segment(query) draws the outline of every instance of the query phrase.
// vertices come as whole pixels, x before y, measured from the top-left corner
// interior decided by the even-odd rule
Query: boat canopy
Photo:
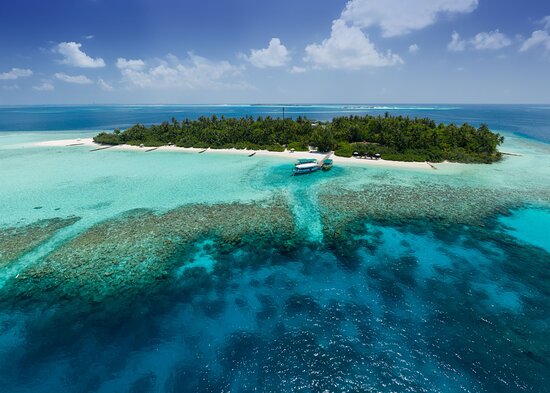
[[[300,158],[302,159],[298,159],[297,162],[299,164],[312,163],[316,163],[317,161],[317,159],[313,158]]]

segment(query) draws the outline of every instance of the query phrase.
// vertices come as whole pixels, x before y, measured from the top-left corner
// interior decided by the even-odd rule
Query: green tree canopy
[[[275,119],[268,116],[255,119],[249,116],[240,118],[210,117],[203,116],[195,120],[186,119],[182,121],[172,118],[170,122],[148,126],[137,124],[121,132],[117,129],[112,133],[100,133],[94,139],[97,143],[108,144],[128,144],[152,146],[159,146],[171,143],[184,147],[239,148],[280,150],[287,146],[315,146],[322,151],[336,150],[336,154],[348,155],[368,145],[370,154],[382,154],[383,158],[396,160],[419,161],[493,162],[502,158],[497,149],[503,141],[503,137],[497,133],[492,132],[487,125],[483,124],[477,128],[467,123],[461,125],[449,124],[438,124],[430,118],[412,118],[400,116],[392,116],[387,113],[383,116],[358,116],[338,117],[329,122],[314,122],[304,117],[293,119]]]

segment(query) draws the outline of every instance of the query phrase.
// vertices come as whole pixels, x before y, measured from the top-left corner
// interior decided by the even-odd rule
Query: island
[[[412,118],[400,116],[392,116],[388,112],[383,116],[358,116],[338,117],[326,122],[313,121],[305,117],[287,118],[257,117],[227,118],[214,115],[210,117],[203,116],[195,120],[186,119],[181,122],[174,118],[169,122],[148,126],[137,124],[123,131],[116,129],[112,132],[101,132],[93,138],[95,143],[107,145],[141,145],[151,147],[170,145],[187,148],[238,149],[280,151],[288,150],[303,151],[313,149],[323,152],[333,151],[338,156],[382,157],[387,160],[414,162],[431,162],[492,163],[500,160],[502,156],[498,149],[505,139],[499,134],[491,131],[486,124],[475,127],[467,123],[461,125],[438,123],[428,118]]]

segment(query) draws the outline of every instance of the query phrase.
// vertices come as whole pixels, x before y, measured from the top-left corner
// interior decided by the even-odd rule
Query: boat
[[[294,175],[306,174],[314,172],[319,170],[321,167],[318,163],[316,159],[315,162],[299,163],[295,164],[294,171]]]
[[[307,174],[320,170],[327,171],[331,169],[333,165],[333,160],[329,158],[332,154],[332,152],[330,152],[320,161],[314,158],[306,158],[298,159],[294,167],[294,175]]]
[[[331,159],[325,159],[322,164],[321,169],[324,171],[329,171],[333,166],[333,160]]]

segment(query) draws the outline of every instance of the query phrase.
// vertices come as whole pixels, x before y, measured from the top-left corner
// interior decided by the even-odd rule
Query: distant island
[[[378,154],[387,160],[401,161],[436,162],[448,161],[466,163],[491,163],[500,160],[502,155],[497,149],[504,139],[500,134],[492,132],[485,123],[477,128],[467,123],[461,125],[437,123],[429,118],[413,118],[398,116],[392,116],[387,113],[383,116],[360,116],[338,117],[329,122],[318,122],[302,117],[294,119],[283,119],[267,117],[219,118],[215,116],[179,121],[174,118],[170,121],[148,127],[141,124],[137,124],[123,131],[116,129],[111,133],[103,132],[94,137],[94,142],[107,145],[141,145],[153,147],[171,145],[187,148],[191,147],[221,149],[230,148],[256,150],[282,151],[286,149],[298,151],[307,151],[312,147],[323,152],[334,151],[336,156],[349,157],[355,155],[373,157]]]

